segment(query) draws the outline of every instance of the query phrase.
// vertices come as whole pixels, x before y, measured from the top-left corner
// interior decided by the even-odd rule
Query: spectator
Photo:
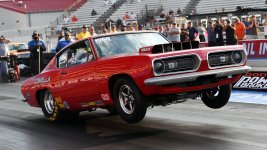
[[[207,32],[205,28],[202,24],[203,23],[199,23],[198,29],[196,30],[198,30],[200,42],[205,42],[205,36],[206,32]]]
[[[74,22],[77,22],[78,20],[78,19],[74,14],[71,19],[73,23]]]
[[[250,37],[253,39],[258,39],[258,30],[259,24],[256,20],[256,16],[255,18],[254,14],[251,18],[251,20],[249,24],[249,30],[250,28],[249,34],[250,32]]]
[[[169,30],[170,32],[170,25],[168,24],[165,25],[165,29],[163,33],[163,34],[167,39],[171,40],[170,37]]]
[[[173,24],[172,22],[172,27],[170,28],[168,33],[170,36],[170,40],[173,42],[180,42],[180,36],[181,30],[180,29],[175,22]]]
[[[189,33],[189,40],[191,41],[195,41],[196,37],[197,37],[198,33],[197,29],[192,26],[192,22],[188,22],[188,26],[187,29]]]
[[[131,11],[130,18],[131,19],[136,19],[136,14],[135,14],[132,12]]]
[[[144,30],[144,26],[145,25],[141,24],[138,26],[138,30]]]
[[[95,29],[92,25],[90,28],[90,35],[93,36],[97,35],[96,31],[95,33]]]
[[[64,36],[64,32],[65,31],[61,30],[58,37],[58,41],[62,39]]]
[[[103,28],[102,33],[104,34],[108,33],[108,30],[105,28]]]
[[[32,35],[32,39],[29,43],[28,41],[28,48],[30,52],[31,69],[31,71],[32,75],[36,75],[40,73],[42,70],[44,66],[43,65],[43,51],[47,50],[46,49],[46,47],[43,41],[43,40],[40,39],[40,34],[36,31],[34,31]],[[39,59],[40,57],[40,61]]]
[[[170,22],[172,23],[176,22],[176,18],[175,15],[173,11],[169,11],[171,12],[170,15]]]
[[[166,24],[170,24],[171,22],[170,15],[168,13],[166,16]]]
[[[159,31],[158,32],[162,34],[164,33],[164,31],[163,26],[159,26]]]
[[[116,33],[117,31],[117,29],[115,25],[112,25],[111,29],[111,33]]]
[[[245,24],[246,30],[246,35],[249,35],[249,17],[247,17],[246,16],[245,21],[243,21],[244,26]]]
[[[155,25],[154,30],[159,32],[159,28],[160,27],[156,26]]]
[[[79,40],[81,39],[90,37],[90,34],[87,30],[87,26],[85,25],[83,25],[82,29],[82,33],[81,31],[76,37],[78,41]]]
[[[97,15],[97,12],[93,9],[91,13],[91,16],[93,16]]]
[[[64,23],[68,23],[69,21],[69,17],[65,16],[63,18]]]
[[[266,40],[267,38],[267,14],[265,14],[265,20],[263,24],[264,28],[264,34]]]
[[[181,15],[181,10],[179,6],[177,10],[177,15]]]
[[[237,36],[237,40],[244,40],[245,38],[246,29],[245,25],[241,22],[239,18],[236,18],[235,25],[235,35]]]
[[[111,27],[114,22],[114,21],[109,18],[108,17],[105,24],[105,28],[111,30]]]
[[[209,47],[216,46],[216,34],[214,30],[215,30],[215,24],[214,23],[210,21],[209,23],[208,30],[208,45]]]
[[[188,31],[186,27],[185,23],[182,23],[181,27],[181,31],[180,38],[181,42],[185,42],[189,41],[189,36]]]
[[[165,14],[163,12],[161,15],[160,13],[160,18],[165,18]]]
[[[68,31],[67,30],[64,34],[64,38],[60,40],[57,44],[56,48],[56,52],[58,52],[63,48],[69,44],[75,41],[71,38],[71,33]]]
[[[116,22],[116,27],[120,29],[120,28],[122,24],[122,21],[119,17]]]
[[[8,78],[8,62],[0,59],[0,82],[6,83],[6,81],[7,83],[9,79]],[[0,58],[3,57],[5,57],[9,55],[8,47],[6,43],[5,37],[2,35],[0,38]]]
[[[121,28],[121,32],[127,31],[126,30],[126,25],[124,23]]]
[[[223,27],[221,23],[217,20],[216,21],[215,28],[214,29],[216,37],[216,45],[219,46],[223,46],[224,45],[223,32],[222,34],[223,30]]]
[[[132,23],[130,23],[129,30],[130,31],[135,31],[135,30]]]
[[[126,12],[124,16],[125,19],[128,20],[130,18],[128,12]]]
[[[236,45],[237,43],[237,39],[235,33],[236,29],[235,29],[234,25],[231,24],[230,20],[226,20],[226,24],[223,29],[226,33],[226,45]],[[240,23],[240,20],[239,21]]]

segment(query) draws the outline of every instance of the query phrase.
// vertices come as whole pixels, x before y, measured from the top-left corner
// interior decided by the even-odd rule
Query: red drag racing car
[[[159,33],[151,31],[141,31],[139,32],[128,32],[100,35],[78,41],[62,49],[50,62],[47,66],[40,74],[26,80],[21,86],[21,90],[26,102],[30,105],[36,107],[41,107],[45,117],[52,121],[67,119],[74,119],[78,116],[80,111],[90,110],[91,111],[97,108],[103,108],[113,112],[117,112],[124,121],[131,123],[135,123],[141,121],[144,117],[148,107],[171,104],[181,102],[185,99],[201,97],[206,106],[216,109],[222,107],[228,102],[231,92],[231,84],[237,81],[240,75],[247,73],[251,68],[246,66],[247,56],[246,52],[243,46],[232,46],[192,49],[184,50],[185,45],[182,43],[172,43]]]

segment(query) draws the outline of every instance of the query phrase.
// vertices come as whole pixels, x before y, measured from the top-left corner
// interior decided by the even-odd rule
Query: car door
[[[88,40],[84,40],[74,44],[70,46],[58,57],[59,61],[59,67],[61,68],[60,75],[61,87],[63,92],[61,98],[66,101],[70,104],[76,104],[84,102],[93,101],[97,99],[96,97],[99,93],[98,87],[96,85],[96,81],[94,77],[95,75],[95,67],[96,63],[90,44]]]

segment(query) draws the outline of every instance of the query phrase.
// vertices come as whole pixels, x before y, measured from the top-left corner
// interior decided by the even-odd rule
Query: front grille
[[[164,63],[165,69],[164,73],[174,72],[179,71],[191,70],[193,69],[195,64],[195,60],[193,58],[189,57],[184,57],[182,58],[176,58],[164,60],[162,60]]]
[[[210,67],[220,67],[234,65],[243,63],[245,54],[244,55],[244,51],[238,50],[240,51],[231,51],[221,52],[217,52],[209,53],[208,56],[208,62]],[[234,53],[235,54],[238,53],[241,55],[240,60],[240,62],[237,58],[236,60],[234,57]],[[238,60],[239,61],[235,61],[237,60]]]
[[[155,75],[163,75],[177,73],[185,72],[190,71],[196,70],[199,66],[200,64],[200,60],[197,55],[193,54],[191,55],[178,56],[163,58],[157,59],[153,61],[153,63],[154,71]],[[161,63],[161,65],[159,64],[156,63]]]

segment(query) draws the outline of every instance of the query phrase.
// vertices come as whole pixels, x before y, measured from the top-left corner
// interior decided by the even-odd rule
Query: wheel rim
[[[215,88],[207,92],[206,93],[207,96],[211,99],[216,99],[214,98],[218,97],[218,95],[220,90],[219,86],[218,88]]]
[[[52,114],[54,110],[55,106],[54,104],[54,100],[52,94],[51,93],[47,91],[46,93],[45,91],[44,98],[44,105],[46,110],[48,114]]]
[[[135,101],[133,93],[131,89],[128,85],[125,85],[121,86],[119,93],[119,99],[120,105],[123,111],[127,114],[132,114],[134,112],[135,106]]]

